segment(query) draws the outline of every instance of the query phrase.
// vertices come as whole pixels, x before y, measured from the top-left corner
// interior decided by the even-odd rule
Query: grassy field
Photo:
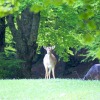
[[[100,100],[100,81],[86,81],[70,79],[58,79],[52,80],[54,79],[49,80],[41,79],[24,79],[20,80],[0,80],[0,100]]]

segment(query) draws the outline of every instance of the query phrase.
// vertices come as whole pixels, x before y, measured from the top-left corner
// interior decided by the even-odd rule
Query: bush
[[[23,61],[19,59],[18,59],[13,55],[15,54],[9,53],[9,55],[7,55],[4,53],[0,53],[0,76],[1,80],[3,78],[22,78],[23,74],[22,76],[21,69],[21,64]]]

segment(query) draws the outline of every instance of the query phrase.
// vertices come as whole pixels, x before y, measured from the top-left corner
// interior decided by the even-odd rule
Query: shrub
[[[21,64],[23,61],[19,59],[16,58],[14,54],[10,53],[9,54],[9,55],[4,54],[6,53],[0,53],[0,78],[22,78],[23,74],[22,76],[21,69]]]

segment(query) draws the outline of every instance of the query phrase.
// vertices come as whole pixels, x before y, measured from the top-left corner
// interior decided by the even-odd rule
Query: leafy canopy
[[[98,0],[94,1],[96,0],[1,0],[0,3],[0,17],[2,17],[6,16],[10,14],[20,14],[26,7],[30,8],[30,12],[31,11],[35,13],[41,12],[41,20],[40,24],[38,40],[37,42],[40,48],[43,45],[56,45],[56,52],[61,56],[59,57],[64,57],[64,60],[68,60],[67,58],[69,54],[73,55],[73,52],[70,50],[73,48],[79,49],[80,48],[88,48],[88,52],[89,56],[96,57],[100,58],[99,57],[100,55],[99,50],[100,52],[99,47],[97,44],[99,44],[99,39],[98,39],[100,31],[100,26],[99,28],[100,22],[100,1]],[[98,52],[95,51],[97,50]],[[98,36],[97,34],[98,32]]]

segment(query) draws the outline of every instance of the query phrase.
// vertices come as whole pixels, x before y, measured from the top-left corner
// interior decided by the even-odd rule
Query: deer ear
[[[52,48],[52,50],[56,47],[54,46],[50,47]]]

